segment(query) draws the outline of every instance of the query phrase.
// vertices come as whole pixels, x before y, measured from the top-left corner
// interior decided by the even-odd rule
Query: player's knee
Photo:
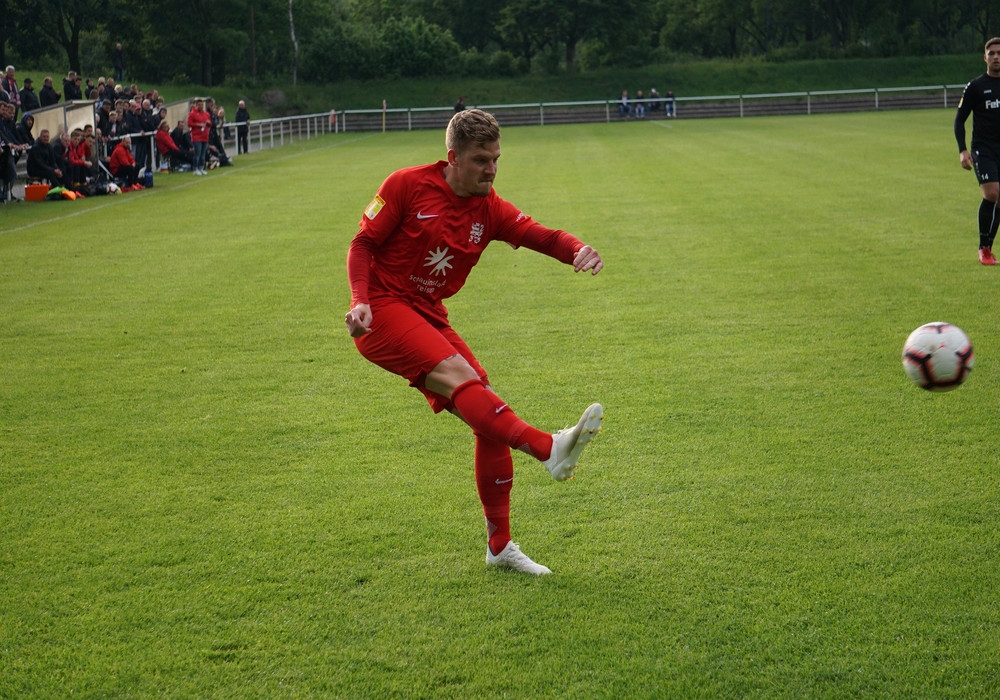
[[[460,354],[441,361],[426,377],[425,382],[426,388],[443,396],[450,398],[454,390],[461,385],[467,382],[480,379],[476,370]]]

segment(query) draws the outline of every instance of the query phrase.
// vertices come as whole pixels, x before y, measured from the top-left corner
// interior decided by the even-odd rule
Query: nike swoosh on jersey
[[[436,214],[423,214],[422,212],[418,212],[417,217],[418,220],[425,220],[430,218],[434,218],[440,215]]]

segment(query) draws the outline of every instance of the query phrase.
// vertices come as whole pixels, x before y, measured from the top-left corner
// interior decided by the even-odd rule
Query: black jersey
[[[970,113],[973,114],[972,148],[985,147],[1000,155],[1000,77],[991,77],[986,73],[969,82],[966,86],[959,104],[954,125],[955,135],[960,152],[966,150],[966,133],[965,124]]]

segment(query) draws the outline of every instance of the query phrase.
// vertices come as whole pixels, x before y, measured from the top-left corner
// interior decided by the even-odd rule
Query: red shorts
[[[354,339],[357,348],[366,359],[384,369],[407,379],[412,386],[420,390],[436,413],[451,408],[450,399],[430,391],[424,387],[425,377],[442,361],[457,354],[462,355],[484,381],[488,381],[486,373],[462,338],[450,326],[431,322],[407,304],[389,302],[373,306],[371,331],[362,336]]]

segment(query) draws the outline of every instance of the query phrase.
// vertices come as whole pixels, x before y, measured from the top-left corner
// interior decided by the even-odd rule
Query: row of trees
[[[118,41],[126,47],[129,75],[146,81],[191,80],[210,87],[230,78],[329,81],[350,78],[447,75],[515,75],[530,71],[590,70],[605,66],[637,66],[685,57],[765,57],[771,60],[848,56],[922,55],[976,51],[988,37],[1000,33],[1000,8],[988,0],[493,0],[125,0],[0,0],[0,64],[13,58],[34,63],[60,62],[87,75],[110,69],[110,48]]]

